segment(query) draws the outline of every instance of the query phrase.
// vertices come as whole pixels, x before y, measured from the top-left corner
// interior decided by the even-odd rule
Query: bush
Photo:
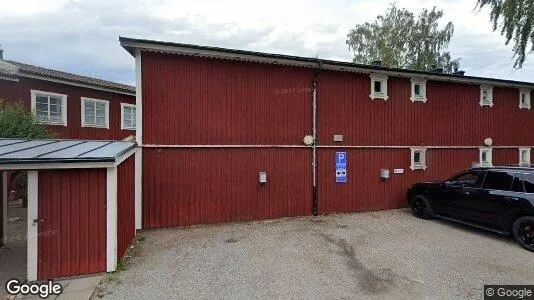
[[[20,138],[33,139],[52,138],[56,135],[49,131],[36,121],[34,116],[24,108],[22,102],[18,102],[10,105],[0,98],[0,138]]]

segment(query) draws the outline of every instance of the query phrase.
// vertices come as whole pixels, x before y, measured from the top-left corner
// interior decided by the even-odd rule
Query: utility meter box
[[[258,180],[260,184],[266,184],[267,182],[267,173],[265,172],[259,172]]]

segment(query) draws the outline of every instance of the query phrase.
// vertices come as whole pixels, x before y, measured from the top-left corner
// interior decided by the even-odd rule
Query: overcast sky
[[[5,51],[4,58],[56,69],[134,85],[134,59],[119,45],[118,36],[160,40],[304,56],[317,56],[321,58],[350,61],[352,57],[345,43],[346,34],[354,25],[373,20],[385,11],[392,0],[331,0],[327,1],[311,0],[272,0],[268,1],[240,0],[223,1],[211,0],[180,1],[176,0],[93,0],[89,1],[43,0],[0,0],[0,43]],[[492,32],[487,10],[474,10],[476,0],[425,0],[421,1],[398,1],[398,6],[407,8],[417,14],[421,7],[430,8],[437,6],[444,11],[443,22],[452,21],[456,28],[449,49],[453,57],[461,57],[461,68],[471,75],[530,81],[534,81],[534,54],[521,70],[513,70],[511,46],[504,46],[504,39],[496,32]]]

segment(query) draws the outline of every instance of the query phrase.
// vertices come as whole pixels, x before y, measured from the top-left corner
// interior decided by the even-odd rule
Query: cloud
[[[118,35],[134,37],[304,56],[318,56],[322,58],[350,61],[351,56],[345,43],[346,33],[356,24],[375,19],[377,14],[383,13],[391,1],[373,0],[354,1],[342,0],[325,2],[317,0],[273,1],[258,1],[230,0],[225,2],[212,0],[199,1],[169,1],[165,0],[67,1],[40,0],[12,2],[4,12],[0,22],[0,42],[5,50],[5,58],[129,84],[134,84],[134,59],[119,46]],[[425,0],[424,7],[436,5],[445,11],[444,21],[453,21],[456,29],[450,49],[452,56],[462,58],[462,67],[468,74],[530,81],[534,73],[533,64],[528,61],[522,70],[516,71],[512,69],[511,46],[504,46],[504,39],[497,33],[492,32],[487,11],[476,13],[472,2]],[[421,3],[398,3],[417,13]]]

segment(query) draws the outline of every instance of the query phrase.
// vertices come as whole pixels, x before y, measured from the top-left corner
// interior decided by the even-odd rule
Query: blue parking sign
[[[347,181],[347,156],[346,152],[336,152],[335,159],[335,171],[336,183],[346,183]]]

